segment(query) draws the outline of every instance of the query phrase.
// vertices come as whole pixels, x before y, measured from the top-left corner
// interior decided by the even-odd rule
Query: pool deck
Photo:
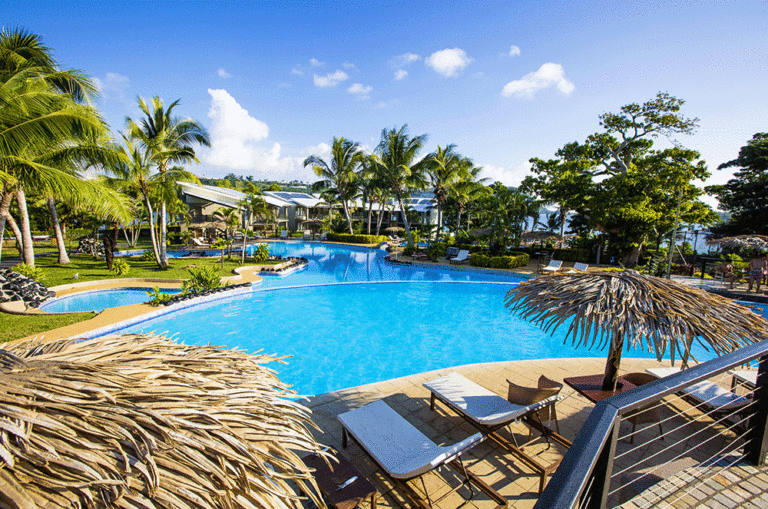
[[[430,410],[430,393],[421,384],[450,371],[455,371],[500,395],[507,395],[507,378],[520,385],[534,386],[541,373],[561,383],[564,377],[602,373],[606,362],[602,357],[501,362],[467,365],[385,381],[311,397],[305,403],[312,409],[312,419],[319,429],[313,431],[318,442],[337,448],[379,491],[377,507],[390,508],[410,507],[402,494],[358,445],[351,440],[346,449],[342,448],[342,429],[337,418],[339,414],[382,398],[396,411],[438,445],[453,444],[477,432],[438,401],[435,412]],[[678,492],[671,496],[672,489],[660,483],[633,500],[617,499],[624,509],[644,507],[706,508],[768,507],[768,468],[739,464],[715,473],[700,486],[666,480]],[[538,476],[491,440],[487,440],[463,454],[464,465],[506,498],[510,508],[532,508],[538,499]],[[677,445],[666,452],[671,440],[649,442],[658,432],[656,425],[640,424],[636,445],[630,444],[628,438],[619,439],[616,453],[629,452],[623,459],[617,461],[616,470],[631,467],[656,454],[675,456],[702,441],[701,437],[694,439],[679,431],[665,432]],[[565,398],[556,405],[561,434],[573,442],[593,408],[593,404],[565,385],[560,394]],[[452,470],[442,469],[440,477],[432,471],[424,476],[427,488],[433,500],[461,482]],[[543,442],[526,446],[526,451],[544,462],[560,461],[567,450],[556,443],[549,447]],[[622,373],[644,370],[649,367],[668,366],[668,362],[659,363],[654,359],[624,358],[621,367]],[[462,507],[468,508],[492,508],[496,503],[476,489],[474,498]],[[463,488],[438,504],[437,508],[456,508],[469,493]],[[524,442],[529,431],[523,424],[512,424],[505,433],[511,433]],[[700,453],[706,457],[717,453],[722,444],[720,440],[713,440]],[[630,432],[631,424],[622,422],[622,435]],[[412,486],[421,491],[421,484],[412,480]],[[631,498],[626,492],[621,492],[622,497]],[[667,490],[659,497],[659,489]]]

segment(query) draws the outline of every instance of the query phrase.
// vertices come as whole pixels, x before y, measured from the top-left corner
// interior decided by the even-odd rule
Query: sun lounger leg
[[[342,447],[345,448],[346,448],[348,444],[348,440],[346,428],[342,427]]]
[[[433,392],[431,393],[430,406],[430,410],[433,411],[434,411],[435,407],[435,393]]]

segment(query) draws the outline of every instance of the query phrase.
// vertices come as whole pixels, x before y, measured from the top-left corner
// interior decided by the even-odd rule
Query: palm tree
[[[23,261],[34,266],[34,253],[25,190],[33,188],[42,195],[54,197],[64,194],[82,193],[86,197],[94,188],[83,181],[77,171],[95,162],[103,162],[108,151],[101,146],[108,129],[102,118],[88,103],[97,92],[93,83],[77,71],[60,71],[50,55],[50,50],[42,45],[38,36],[18,30],[10,31],[3,30],[0,35],[0,174],[3,196],[0,202],[0,237],[3,233],[6,220],[11,219],[10,206],[13,197],[18,204],[21,228],[15,227],[22,249]],[[16,221],[10,221],[13,228]]]
[[[438,208],[437,228],[438,232],[438,240],[442,232],[443,218],[442,212],[444,205],[452,188],[461,178],[469,175],[468,169],[473,166],[471,160],[461,157],[455,150],[456,144],[451,144],[444,149],[438,146],[436,151],[428,155],[426,159],[426,171]]]
[[[427,140],[427,134],[409,138],[407,131],[407,125],[403,125],[399,130],[395,128],[382,130],[380,142],[376,149],[375,161],[381,166],[382,181],[396,196],[403,218],[409,245],[414,245],[409,223],[402,198],[409,195],[412,190],[425,188],[426,180],[423,171],[424,165],[423,161],[415,162],[417,154],[423,147]]]
[[[461,230],[461,217],[469,204],[483,198],[491,195],[492,191],[483,184],[489,179],[479,177],[482,167],[475,167],[469,159],[463,159],[464,170],[460,176],[460,178],[449,190],[449,195],[456,201],[457,207],[457,221],[456,234]]]
[[[126,185],[131,186],[139,192],[144,199],[144,204],[146,208],[152,248],[155,260],[159,268],[163,268],[168,265],[162,263],[154,225],[154,215],[151,198],[153,183],[150,175],[151,169],[151,162],[148,153],[135,145],[130,138],[123,136],[125,146],[120,147],[123,157],[119,163],[108,167],[107,171],[124,181]]]
[[[318,188],[332,189],[341,201],[350,234],[353,234],[352,222],[349,210],[348,200],[356,198],[358,187],[357,183],[358,175],[356,171],[364,156],[358,144],[342,137],[338,138],[334,137],[332,144],[330,164],[315,155],[310,156],[304,160],[304,167],[312,166],[316,175],[324,179],[318,183]]]
[[[210,140],[207,132],[203,126],[191,119],[183,119],[171,116],[173,110],[179,103],[178,99],[165,108],[163,102],[159,97],[155,95],[152,99],[152,109],[142,97],[138,98],[139,107],[146,117],[142,119],[140,126],[129,117],[125,118],[128,135],[139,142],[146,149],[150,159],[157,167],[160,181],[173,182],[173,174],[167,170],[170,163],[178,163],[199,162],[195,155],[193,144],[197,143],[204,146],[210,146]],[[167,227],[166,206],[166,200],[164,195],[160,203],[160,220],[161,230],[159,246],[160,250],[160,261],[163,266],[168,266],[166,250]]]

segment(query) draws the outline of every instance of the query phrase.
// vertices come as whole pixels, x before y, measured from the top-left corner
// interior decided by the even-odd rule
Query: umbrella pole
[[[604,378],[602,388],[603,391],[616,391],[619,369],[622,353],[622,346],[615,347],[612,345],[609,351],[608,357],[605,369]]]

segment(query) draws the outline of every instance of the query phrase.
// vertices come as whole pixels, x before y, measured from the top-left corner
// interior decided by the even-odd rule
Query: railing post
[[[748,439],[746,443],[744,452],[747,460],[757,466],[763,466],[766,462],[766,454],[768,451],[768,356],[762,356],[759,361],[759,365],[755,391],[754,392],[754,403],[755,413],[749,418],[748,425]]]
[[[595,465],[592,475],[591,489],[584,495],[590,500],[583,507],[586,509],[604,509],[607,505],[607,500],[609,492],[614,462],[616,447],[618,440],[619,430],[621,422],[621,416],[617,415],[614,421],[611,435],[601,453]]]

